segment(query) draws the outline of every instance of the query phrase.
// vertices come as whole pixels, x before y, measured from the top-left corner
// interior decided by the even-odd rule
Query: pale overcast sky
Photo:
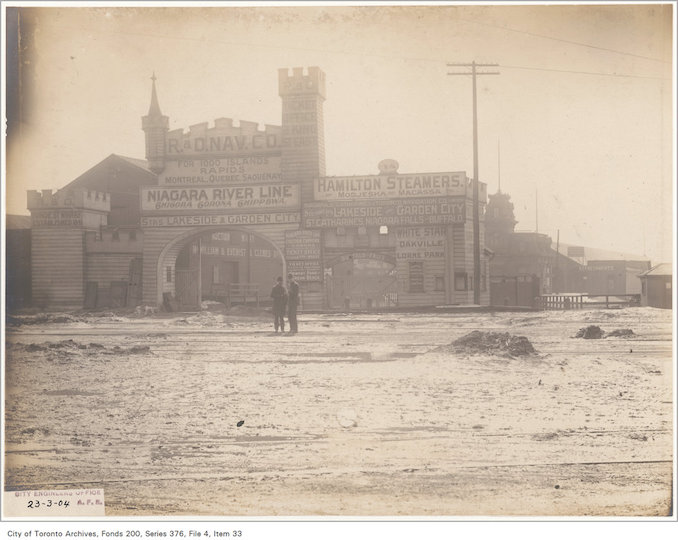
[[[144,140],[140,118],[148,112],[152,72],[156,73],[159,103],[173,130],[222,117],[280,125],[281,105],[277,87],[278,67],[318,66],[326,73],[325,140],[327,175],[377,174],[377,162],[388,157],[400,162],[400,172],[473,171],[471,77],[448,76],[447,62],[499,63],[500,75],[478,78],[479,142],[479,176],[492,194],[498,189],[498,142],[501,146],[501,187],[514,201],[519,230],[538,230],[564,242],[649,256],[655,263],[672,259],[673,155],[673,16],[671,3],[627,5],[557,5],[311,6],[301,7],[122,7],[50,7],[24,10],[20,15],[33,23],[32,42],[22,58],[24,74],[21,135],[8,140],[7,213],[26,214],[26,189],[58,189],[112,153],[144,159]]]

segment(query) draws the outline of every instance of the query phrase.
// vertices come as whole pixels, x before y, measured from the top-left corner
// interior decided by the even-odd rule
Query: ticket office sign
[[[465,196],[470,182],[466,176],[465,172],[442,172],[434,173],[399,174],[340,177],[322,177],[315,180],[314,187],[315,200],[345,200],[426,197],[453,196]]]
[[[164,170],[159,176],[159,184],[166,186],[210,185],[223,184],[240,184],[270,182],[282,182],[281,161],[281,156],[263,156],[226,157],[203,159],[179,159],[166,161]]]
[[[285,236],[285,250],[287,259],[292,260],[319,260],[321,257],[321,242],[319,230],[299,230],[295,231],[286,231]]]
[[[264,211],[289,209],[298,209],[300,205],[300,195],[299,184],[259,184],[257,185],[239,185],[215,187],[209,186],[203,186],[190,188],[144,187],[140,190],[142,212],[158,212],[197,211],[241,212],[257,210]]]
[[[366,201],[346,201],[333,203],[327,202],[306,203],[303,208],[302,222],[304,228],[330,228],[344,226],[376,226],[441,225],[463,223],[466,217],[466,206],[464,198],[424,198],[406,201],[400,200]]]

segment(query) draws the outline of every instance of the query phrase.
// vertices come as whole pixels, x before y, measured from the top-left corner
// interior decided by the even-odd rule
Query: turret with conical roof
[[[161,172],[164,168],[166,137],[169,126],[169,117],[162,115],[157,97],[155,73],[152,77],[152,90],[150,107],[147,115],[142,117],[142,128],[145,133],[146,145],[146,158],[149,164],[149,169],[157,174]]]

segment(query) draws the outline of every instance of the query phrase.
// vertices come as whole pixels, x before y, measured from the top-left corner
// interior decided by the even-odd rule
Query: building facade
[[[673,300],[672,277],[672,263],[662,263],[640,274],[641,284],[641,305],[646,306],[667,309],[672,309]]]
[[[186,130],[169,130],[169,118],[161,113],[154,79],[150,107],[142,122],[146,143],[146,161],[112,155],[58,192],[29,192],[28,205],[32,218],[33,300],[38,305],[101,307],[123,305],[177,305],[193,309],[206,299],[227,299],[237,290],[250,289],[265,301],[277,275],[293,274],[300,283],[303,309],[400,307],[473,303],[474,287],[480,287],[481,304],[489,304],[489,260],[483,247],[486,186],[480,182],[481,283],[473,283],[473,204],[471,182],[463,171],[400,173],[395,160],[381,160],[378,174],[344,177],[326,176],[323,104],[326,97],[325,75],[318,67],[279,70],[279,93],[282,103],[282,120],[279,126],[240,121],[237,127],[229,117],[191,126]]]

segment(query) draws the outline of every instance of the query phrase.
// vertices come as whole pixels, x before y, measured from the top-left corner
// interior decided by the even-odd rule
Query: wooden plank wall
[[[93,281],[99,283],[99,287],[110,287],[111,281],[123,281],[127,282],[129,279],[129,274],[130,262],[138,255],[131,253],[88,253],[85,265],[85,282]]]
[[[32,230],[31,242],[33,305],[40,307],[48,306],[67,307],[82,307],[84,300],[84,230],[73,230],[58,228],[43,229],[37,228]]]

